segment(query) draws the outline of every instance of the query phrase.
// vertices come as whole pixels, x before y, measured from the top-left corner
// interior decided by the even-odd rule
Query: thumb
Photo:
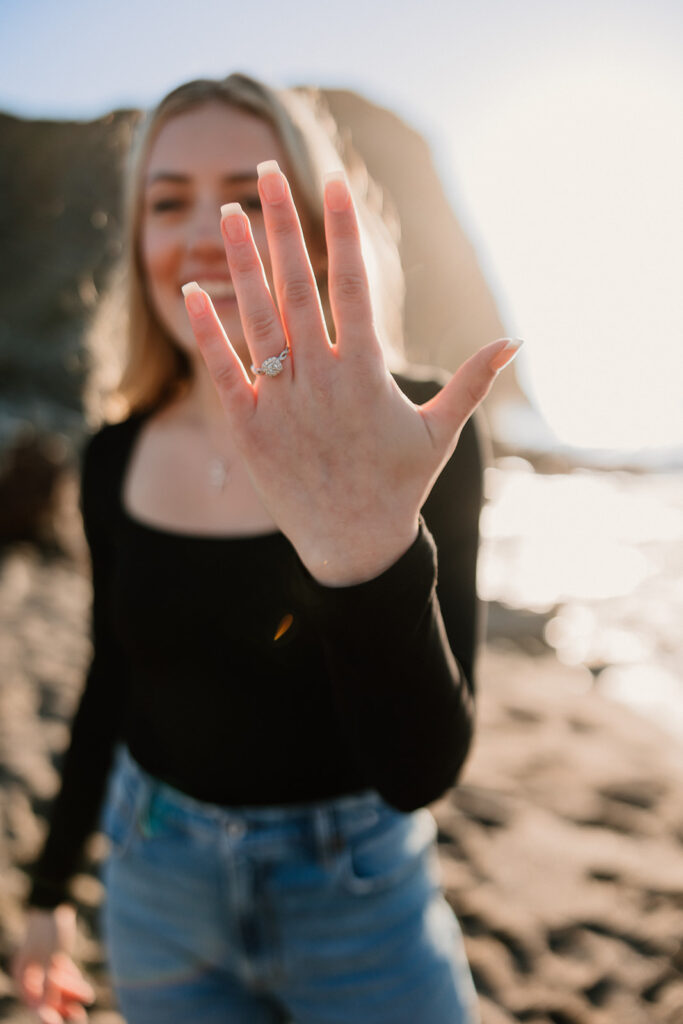
[[[449,448],[457,437],[465,423],[487,395],[498,373],[514,359],[523,344],[522,339],[500,339],[485,346],[463,363],[449,381],[435,397],[421,407],[421,412],[436,446],[440,448]]]

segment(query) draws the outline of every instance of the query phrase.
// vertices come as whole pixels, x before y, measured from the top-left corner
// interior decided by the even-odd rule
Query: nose
[[[213,254],[217,252],[222,254],[224,250],[220,228],[220,206],[211,201],[205,201],[196,205],[191,218],[187,225],[187,246],[190,251],[200,254]]]

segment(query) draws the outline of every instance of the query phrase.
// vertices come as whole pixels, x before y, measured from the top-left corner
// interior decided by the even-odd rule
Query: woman
[[[27,936],[12,969],[21,993],[44,1022],[81,1019],[92,993],[71,958],[75,924],[66,886],[99,815],[111,842],[103,924],[114,989],[129,1024],[181,1021],[320,1024],[324,1022],[451,1024],[476,1020],[475,1000],[457,923],[439,888],[433,818],[425,807],[454,784],[470,745],[476,617],[475,574],[481,471],[471,414],[521,343],[499,339],[475,354],[446,385],[407,372],[388,375],[385,359],[397,363],[402,287],[396,247],[358,164],[347,181],[328,131],[303,97],[276,93],[242,75],[219,82],[192,82],[169,95],[149,118],[131,175],[127,264],[129,360],[117,393],[128,415],[96,433],[85,453],[82,490],[84,521],[92,555],[94,656],[73,729],[47,843],[34,869]]]

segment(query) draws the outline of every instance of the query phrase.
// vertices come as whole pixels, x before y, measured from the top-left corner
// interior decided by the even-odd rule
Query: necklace
[[[199,407],[195,413],[196,419],[193,418],[203,437],[204,446],[208,451],[206,457],[207,482],[210,490],[216,496],[223,493],[231,472],[233,460],[220,453],[224,443],[224,432],[216,429],[217,423],[208,415],[200,400]],[[218,443],[219,435],[223,443]]]
[[[210,456],[208,466],[208,475],[210,487],[215,491],[219,493],[223,492],[229,473],[229,465],[226,459],[218,454],[212,453]]]
[[[216,443],[216,435],[207,417],[204,422],[204,433],[208,450],[207,468],[208,472],[208,482],[211,489],[215,494],[220,494],[224,491],[231,469],[231,460],[224,455],[220,453],[221,445]]]

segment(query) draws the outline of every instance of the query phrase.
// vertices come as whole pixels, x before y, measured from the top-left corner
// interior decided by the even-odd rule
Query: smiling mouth
[[[232,281],[218,280],[203,280],[199,279],[196,283],[208,294],[212,301],[230,300],[236,297],[234,286]]]

